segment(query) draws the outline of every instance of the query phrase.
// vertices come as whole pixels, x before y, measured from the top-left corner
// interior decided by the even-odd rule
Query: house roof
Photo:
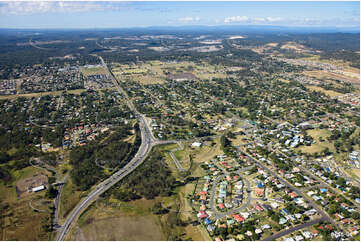
[[[255,209],[259,211],[262,211],[264,209],[262,207],[257,204],[256,206],[255,204]]]
[[[206,214],[202,214],[198,217],[202,219],[204,218],[207,218],[209,216]]]
[[[243,222],[245,220],[241,215],[237,214],[232,214],[232,217],[236,220],[238,221],[236,222]]]

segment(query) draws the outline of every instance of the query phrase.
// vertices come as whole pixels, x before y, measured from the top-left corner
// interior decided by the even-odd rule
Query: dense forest
[[[73,167],[71,174],[71,178],[80,190],[86,190],[104,178],[105,178],[104,169],[111,169],[124,167],[133,157],[140,145],[141,141],[139,128],[136,125],[136,140],[134,144],[131,144],[122,140],[129,135],[129,126],[125,126],[119,128],[107,138],[100,142],[93,142],[86,146],[74,148],[70,153],[70,162]]]
[[[160,152],[156,148],[141,166],[133,171],[132,175],[126,177],[119,183],[106,192],[103,196],[107,197],[112,196],[122,201],[128,201],[136,199],[143,197],[147,199],[152,199],[157,196],[161,195],[166,196],[170,195],[175,185],[175,178],[171,174],[171,172],[167,166],[162,162],[163,158]]]

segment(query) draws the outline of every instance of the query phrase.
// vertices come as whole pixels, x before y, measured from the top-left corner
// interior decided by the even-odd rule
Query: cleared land
[[[99,241],[119,240],[126,241],[146,241],[155,241],[164,240],[161,232],[159,226],[157,226],[156,222],[152,216],[143,216],[139,217],[123,216],[118,213],[119,217],[100,219],[95,219],[91,221],[81,229],[83,233],[75,236],[74,240]]]
[[[114,199],[110,199],[113,206],[109,205],[107,206],[101,203],[92,206],[83,214],[81,216],[79,220],[79,225],[80,231],[75,231],[74,235],[70,238],[73,240],[141,240],[165,240],[162,231],[156,216],[151,214],[150,210],[154,203],[154,200],[147,200],[143,199],[129,202],[120,202]]]
[[[306,86],[309,90],[314,91],[318,91],[323,93],[331,97],[336,97],[344,94],[337,92],[336,92],[332,90],[327,90],[321,87],[315,86]]]
[[[357,176],[357,179],[360,179],[360,169],[349,169],[349,173],[353,174],[356,178]]]
[[[42,169],[40,169],[33,167],[26,167],[24,169],[12,172],[13,181],[6,185],[2,183],[0,185],[0,196],[2,205],[7,204],[8,206],[5,213],[2,213],[2,228],[0,231],[1,240],[51,240],[50,234],[43,229],[43,221],[46,221],[50,214],[50,211],[47,206],[43,206],[40,200],[44,195],[46,191],[42,191],[37,193],[32,193],[23,198],[18,198],[16,190],[16,185],[19,181],[30,178],[35,174],[41,173],[45,175],[51,175]],[[33,200],[34,205],[38,208],[44,210],[44,212],[35,212],[29,207],[29,202]]]
[[[63,189],[62,195],[60,200],[59,211],[59,218],[60,222],[67,216],[80,200],[82,192],[78,191],[76,191],[76,186],[72,183],[71,179],[68,179]]]
[[[344,71],[343,74],[333,73],[326,71],[304,71],[303,74],[313,77],[321,79],[330,79],[341,80],[347,82],[349,82],[356,86],[359,86],[360,84],[360,74]]]
[[[224,67],[213,65],[206,63],[198,64],[191,62],[181,61],[183,62],[170,62],[150,61],[138,65],[134,65],[114,64],[112,69],[114,74],[121,80],[126,80],[128,79],[136,81],[142,84],[152,84],[163,83],[169,74],[165,73],[175,74],[190,73],[201,79],[221,78],[225,78],[226,74],[222,71]]]
[[[332,133],[328,130],[324,129],[315,129],[311,130],[307,130],[307,134],[313,137],[315,143],[310,146],[303,146],[296,148],[296,150],[300,150],[303,152],[312,154],[318,152],[318,153],[323,151],[326,147],[327,148],[332,152],[336,151],[335,150],[333,143],[326,140],[326,138],[330,136],[331,134]],[[326,141],[321,142],[320,143],[319,138],[321,137]]]
[[[305,46],[298,44],[294,42],[287,42],[287,43],[282,45],[280,48],[283,49],[289,49],[294,50],[298,52],[306,51],[307,50]]]
[[[8,95],[0,96],[0,100],[9,99],[15,99],[19,97],[29,98],[36,97],[46,96],[49,95],[60,96],[63,91],[56,91],[52,92],[46,92],[32,93],[24,94]],[[76,94],[78,95],[87,90],[85,89],[77,89],[73,90],[69,90],[65,92],[72,94]]]
[[[106,70],[102,67],[88,67],[90,68],[83,67],[85,68],[81,68],[81,71],[84,76],[97,75],[104,74],[102,75],[107,74]]]

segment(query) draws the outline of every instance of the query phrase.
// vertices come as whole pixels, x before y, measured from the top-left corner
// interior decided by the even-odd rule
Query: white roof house
[[[45,187],[46,186],[42,185],[34,188],[32,188],[32,192],[37,192],[45,189]]]
[[[194,147],[199,147],[203,144],[199,142],[194,142],[194,144],[193,142],[191,146]]]

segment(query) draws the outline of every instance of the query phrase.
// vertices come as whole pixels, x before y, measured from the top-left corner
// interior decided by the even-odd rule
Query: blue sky
[[[71,1],[6,1],[0,1],[0,28],[109,28],[159,26],[209,25],[269,25],[294,26],[360,27],[360,5],[359,1],[347,2],[328,2],[324,1],[318,2],[309,1],[305,2],[275,2],[271,1],[261,2],[248,2],[244,1],[238,2],[157,2],[127,2],[123,1],[119,2],[96,1],[92,2],[79,1],[75,2]]]

